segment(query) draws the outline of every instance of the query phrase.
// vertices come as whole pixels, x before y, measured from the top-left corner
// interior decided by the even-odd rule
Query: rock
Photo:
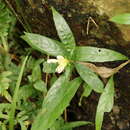
[[[96,8],[97,6],[98,12],[100,15],[104,15],[104,14],[110,17],[110,18],[116,15],[118,15],[124,13],[130,13],[130,0],[124,0],[126,1],[122,0],[90,0],[90,3],[94,5]],[[123,35],[123,37],[126,41],[130,41],[130,25],[121,25],[117,24],[117,25],[121,31]]]

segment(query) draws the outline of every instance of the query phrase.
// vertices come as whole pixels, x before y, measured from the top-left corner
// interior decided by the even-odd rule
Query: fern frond
[[[4,1],[0,0],[0,36],[7,36],[9,31],[9,29],[11,25],[12,21],[14,21],[14,17],[12,16],[10,11],[3,2]]]

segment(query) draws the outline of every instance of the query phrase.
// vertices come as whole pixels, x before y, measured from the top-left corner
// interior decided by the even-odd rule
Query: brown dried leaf
[[[118,72],[119,70],[129,63],[130,63],[130,60],[127,61],[123,63],[117,67],[113,68],[108,68],[104,66],[100,67],[97,66],[91,63],[85,62],[77,62],[86,66],[94,72],[98,74],[99,76],[103,78],[107,78]]]

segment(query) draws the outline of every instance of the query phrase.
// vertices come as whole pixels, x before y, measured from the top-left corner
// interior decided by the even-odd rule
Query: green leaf
[[[39,80],[34,83],[34,88],[42,92],[45,92],[46,94],[47,90],[46,85],[44,81],[43,80]]]
[[[126,13],[122,14],[115,16],[110,19],[110,21],[120,24],[130,24],[130,13]]]
[[[50,89],[48,92],[47,96],[45,98],[43,103],[43,107],[41,111],[36,118],[32,126],[32,129],[30,130],[37,130],[35,129],[42,130],[46,130],[51,127],[51,126],[55,121],[63,112],[63,111],[69,104],[69,103],[75,94],[77,90],[81,83],[81,79],[79,78],[77,78],[73,80],[70,82],[66,81],[66,77],[65,76],[61,76],[54,84]]]
[[[34,69],[33,67],[31,78],[32,82],[34,82],[41,79],[41,69],[40,65],[36,65],[35,67],[34,65]]]
[[[60,55],[65,56],[66,54],[64,47],[59,42],[55,40],[53,40],[49,38],[38,34],[28,33],[25,32],[25,35],[22,36],[22,40],[23,38],[32,48],[37,50],[43,53],[48,54],[53,56],[57,56]]]
[[[106,86],[104,91],[100,97],[99,102],[97,107],[96,118],[96,122],[95,120],[96,124],[96,130],[101,130],[103,120],[104,112],[110,112],[112,109],[114,102],[114,86],[113,75],[109,80]]]
[[[54,82],[58,79],[56,75],[54,73],[52,77],[50,80],[50,81],[49,85],[52,86]]]
[[[92,90],[92,89],[88,84],[84,83],[83,87],[84,89],[82,94],[80,98],[79,105],[80,106],[81,106],[81,102],[83,97],[87,97],[91,94]]]
[[[61,41],[65,46],[70,53],[75,47],[75,40],[72,32],[64,18],[63,19],[62,15],[60,15],[53,7],[52,9],[53,17],[56,29],[57,29],[58,34]]]
[[[0,112],[1,112],[6,109],[7,111],[7,109],[10,110],[11,106],[11,104],[7,103],[0,103]]]
[[[53,124],[49,129],[50,130],[63,130],[60,128],[64,125],[64,121],[62,117],[59,117]]]
[[[31,96],[36,93],[35,89],[30,85],[26,85],[28,84],[25,85],[20,87],[18,94],[19,95],[20,95],[18,98],[18,100],[23,99],[25,101]]]
[[[83,92],[82,96],[87,97],[91,94],[92,90],[90,86],[88,84],[84,83],[83,88],[84,88],[84,92]]]
[[[14,120],[15,118],[16,104],[18,100],[18,96],[20,96],[18,94],[21,82],[24,71],[24,70],[26,63],[26,62],[28,58],[28,56],[26,56],[22,64],[19,74],[19,76],[18,76],[15,88],[12,102],[11,107],[12,105],[9,115],[9,129],[12,130],[14,129],[14,122],[15,124]]]
[[[58,64],[44,62],[43,65],[43,72],[48,73],[55,73],[57,65]]]
[[[61,118],[58,119],[54,122],[52,126],[49,130],[73,130],[73,128],[82,126],[87,125],[92,125],[92,122],[84,121],[79,121],[69,122],[65,123],[65,121]]]
[[[64,130],[64,129],[73,128],[86,125],[91,125],[92,123],[93,122],[83,121],[75,121],[73,122],[65,123],[63,127],[61,128]]]
[[[103,90],[103,86],[104,86],[102,82],[96,74],[86,66],[82,65],[83,64],[76,63],[75,65],[78,72],[82,79],[95,91],[100,93],[103,92],[104,88]]]
[[[113,61],[122,60],[126,60],[129,58],[125,56],[120,53],[119,53],[115,51],[103,48],[89,47],[81,46],[83,47],[77,47],[75,51],[74,58],[74,59],[78,61],[82,61],[97,62],[102,62]]]

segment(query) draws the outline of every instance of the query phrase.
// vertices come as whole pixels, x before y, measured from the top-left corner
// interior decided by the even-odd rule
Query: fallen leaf
[[[113,68],[109,68],[104,66],[99,67],[94,64],[86,62],[77,62],[86,66],[94,72],[98,74],[99,76],[103,78],[107,78],[118,72],[119,70],[129,63],[130,63],[130,60],[127,61],[123,63],[117,67]]]

